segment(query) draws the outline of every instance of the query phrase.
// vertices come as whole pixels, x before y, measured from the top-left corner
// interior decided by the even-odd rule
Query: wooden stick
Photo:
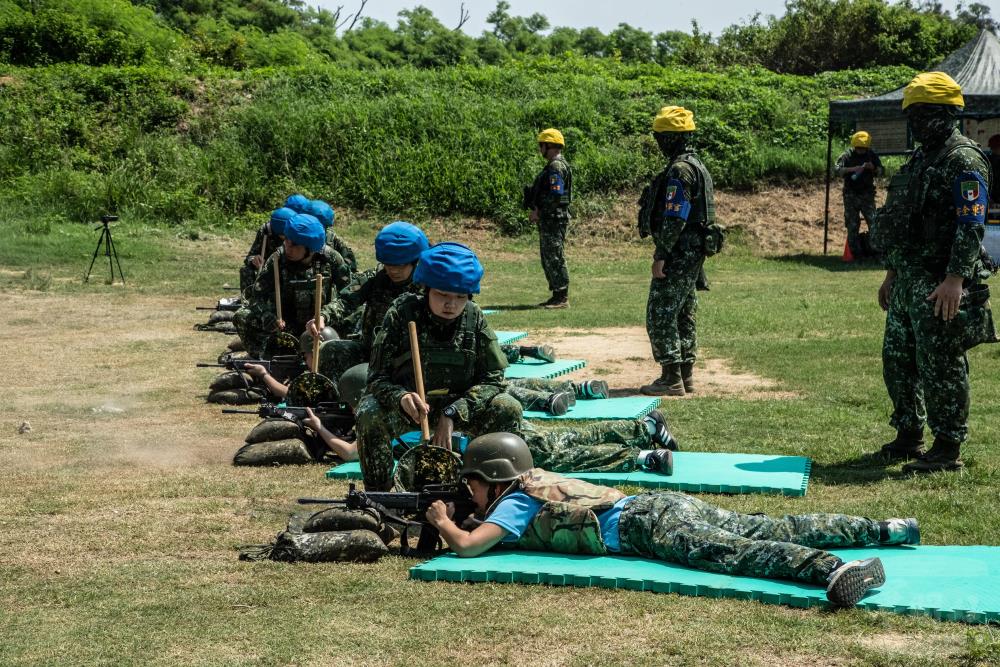
[[[267,243],[268,243],[266,234],[263,239],[260,255],[260,260],[261,264],[259,268],[257,273],[258,275],[263,270],[266,258]]]
[[[422,401],[426,403],[425,393],[416,324],[413,320],[408,323],[408,329],[414,375],[416,387],[416,391]],[[429,424],[427,415],[423,415],[421,422],[422,441],[426,443],[430,441],[430,435]]]
[[[283,320],[282,313],[282,308],[281,285],[279,266],[279,258],[276,252],[272,266],[274,281],[276,312],[276,316],[279,323]]]
[[[314,312],[314,321],[317,331],[313,339],[312,373],[318,373],[320,338],[319,332],[323,327],[321,312],[322,304],[322,293],[323,275],[318,272],[315,277]]]

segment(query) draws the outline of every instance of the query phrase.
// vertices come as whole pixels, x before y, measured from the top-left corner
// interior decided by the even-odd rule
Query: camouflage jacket
[[[340,307],[345,317],[363,306],[364,310],[360,324],[360,342],[366,356],[370,354],[374,341],[377,328],[381,325],[389,308],[399,296],[409,293],[418,294],[421,289],[409,280],[398,284],[392,281],[383,269],[379,269],[372,277],[354,289],[353,285],[343,289],[339,294]]]
[[[845,192],[867,193],[875,191],[874,178],[884,173],[884,169],[878,155],[871,148],[864,154],[857,153],[854,148],[848,148],[837,160],[834,167],[834,174],[843,177]],[[876,169],[873,171],[866,170],[858,173],[845,173],[844,169],[863,165],[870,161]]]
[[[265,259],[272,253],[283,245],[281,237],[270,232],[270,223],[264,223],[259,229],[245,259],[245,263],[250,265],[254,257],[259,257],[263,251]]]
[[[715,222],[714,199],[714,186],[710,174],[694,153],[682,153],[674,158],[643,192],[640,199],[639,226],[641,236],[652,235],[655,246],[654,258],[667,260],[683,254],[700,253],[703,248],[703,242],[706,226]]]
[[[531,186],[526,188],[524,206],[529,209],[539,208],[540,217],[544,219],[565,218],[569,216],[568,207],[572,199],[572,171],[567,161],[560,155],[546,165],[536,178]]]
[[[286,324],[286,331],[297,336],[303,332],[306,324],[314,315],[314,277],[318,271],[324,276],[321,314],[325,319],[336,320],[336,307],[331,298],[334,291],[346,285],[349,278],[349,271],[342,257],[326,245],[322,253],[313,253],[312,260],[307,263],[286,261],[283,246],[268,258],[253,284],[247,291],[245,296],[249,310],[260,319],[266,329],[275,327],[277,323],[274,284],[274,270],[277,263],[280,279],[282,307],[282,318]]]
[[[991,176],[988,160],[975,144],[956,129],[941,148],[927,154],[919,149],[890,181],[886,204],[877,212],[874,239],[876,246],[886,251],[886,267],[900,271],[924,271],[940,277],[950,274],[973,280],[978,275],[980,246],[984,233]]]
[[[343,241],[334,231],[333,227],[326,229],[326,235],[327,239],[326,244],[335,251],[340,254],[352,273],[357,271],[357,262],[355,254],[352,248]]]
[[[507,364],[496,337],[478,306],[470,300],[461,316],[447,323],[433,316],[423,295],[405,294],[392,303],[375,335],[368,376],[368,389],[386,408],[395,408],[404,394],[415,390],[407,322],[414,321],[417,328],[425,390],[429,402],[451,404],[457,409],[459,423],[465,423],[494,397],[505,390],[504,370]]]
[[[626,495],[619,490],[574,479],[540,469],[534,468],[520,476],[504,495],[519,491],[544,504],[515,545],[524,549],[576,554],[606,554],[607,550],[602,538],[597,514],[610,509]],[[495,502],[486,512],[487,516],[496,506]]]

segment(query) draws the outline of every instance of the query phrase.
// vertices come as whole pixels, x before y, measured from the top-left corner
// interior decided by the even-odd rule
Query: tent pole
[[[832,140],[833,134],[832,129],[832,125],[828,119],[828,140],[826,160],[825,200],[824,227],[823,254],[828,254],[828,236],[829,226],[830,204],[831,174],[832,144]]]

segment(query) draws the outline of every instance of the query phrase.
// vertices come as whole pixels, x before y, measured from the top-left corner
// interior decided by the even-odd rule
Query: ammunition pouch
[[[711,223],[704,226],[703,239],[703,252],[706,257],[710,257],[719,253],[723,250],[725,239],[725,227],[717,223]]]
[[[963,326],[962,339],[962,346],[965,351],[983,343],[995,343],[1000,341],[997,337],[995,326],[989,302],[990,293],[989,286],[984,284],[970,286],[963,294],[959,309],[958,318]]]

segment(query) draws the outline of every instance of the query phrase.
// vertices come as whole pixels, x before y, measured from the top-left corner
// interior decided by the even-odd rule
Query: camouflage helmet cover
[[[532,455],[524,440],[516,435],[509,433],[502,432],[482,435],[472,440],[465,452],[461,476],[476,476],[488,482],[512,481],[534,467]]]
[[[356,409],[367,385],[368,363],[356,365],[348,369],[342,374],[338,384],[341,398],[341,400],[350,405],[352,409]]]

